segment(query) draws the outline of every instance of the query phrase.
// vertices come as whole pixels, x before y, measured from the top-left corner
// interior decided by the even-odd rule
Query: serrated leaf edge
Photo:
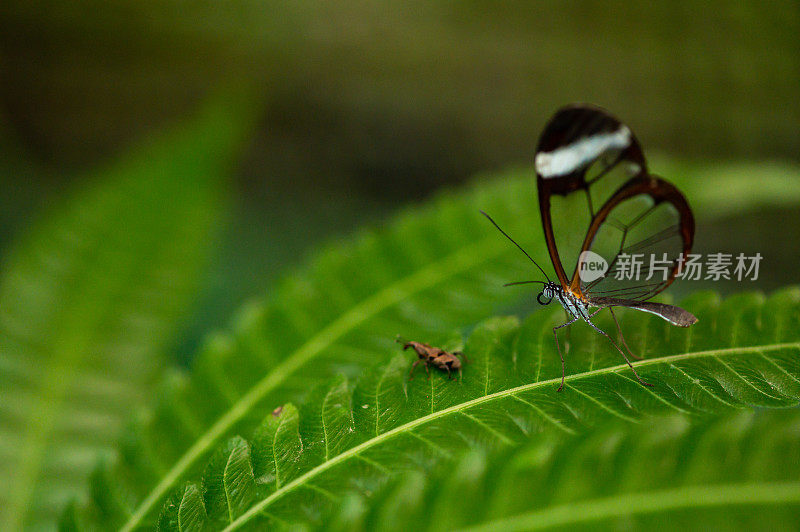
[[[561,378],[553,378],[516,387],[473,399],[416,419],[390,430],[347,450],[310,470],[254,505],[223,530],[228,531],[237,530],[274,502],[316,476],[349,459],[397,435],[402,434],[416,427],[445,416],[463,411],[498,398],[513,397],[517,394],[546,386],[556,386],[561,382]],[[706,356],[720,356],[753,353],[759,354],[770,351],[788,349],[800,349],[800,342],[791,342],[756,346],[736,347],[693,352],[648,359],[634,362],[633,365],[638,368],[659,364],[669,364],[687,359],[700,358]],[[565,381],[568,383],[592,377],[625,371],[630,369],[627,364],[621,364],[566,376]],[[565,389],[577,390],[565,384]],[[611,411],[615,415],[619,416],[619,412]],[[638,421],[632,418],[626,421]]]

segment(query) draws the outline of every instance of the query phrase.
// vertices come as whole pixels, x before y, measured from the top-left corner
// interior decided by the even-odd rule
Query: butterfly
[[[627,346],[613,308],[626,307],[654,314],[676,326],[689,328],[698,318],[678,306],[646,301],[666,288],[679,276],[693,245],[695,226],[693,214],[684,196],[674,185],[648,172],[643,152],[631,129],[602,108],[584,104],[573,104],[559,110],[546,125],[538,143],[535,158],[539,206],[545,240],[556,278],[552,280],[540,265],[487,214],[481,211],[498,230],[524,253],[544,275],[546,281],[539,280],[512,282],[505,286],[534,283],[543,284],[536,300],[544,306],[556,299],[566,311],[567,322],[552,328],[562,367],[561,392],[565,379],[565,364],[558,338],[558,330],[582,320],[608,339],[624,358],[640,383],[651,386],[640,377],[619,344],[591,320],[602,310],[608,309],[617,328],[619,339],[632,358],[640,359]],[[571,231],[554,229],[554,224],[572,227]],[[575,233],[575,224],[585,227],[585,232]],[[563,265],[575,264],[569,276]],[[573,244],[565,244],[576,236],[581,237]]]

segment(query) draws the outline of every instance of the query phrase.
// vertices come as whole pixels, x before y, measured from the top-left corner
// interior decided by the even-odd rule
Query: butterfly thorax
[[[543,286],[542,295],[550,300],[555,299],[559,302],[569,315],[575,318],[587,319],[589,314],[588,309],[592,306],[590,302],[579,294],[577,294],[568,289],[564,288],[558,284],[553,282],[548,282]]]

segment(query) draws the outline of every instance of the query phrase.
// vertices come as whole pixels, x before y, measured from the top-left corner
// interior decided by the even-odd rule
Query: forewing
[[[586,233],[599,207],[605,204],[622,185],[632,178],[647,174],[646,166],[639,144],[628,127],[603,109],[581,104],[566,107],[558,111],[546,126],[539,141],[535,161],[540,208],[544,233],[551,259],[562,286],[569,286],[573,270],[565,270],[563,265],[576,266]]]

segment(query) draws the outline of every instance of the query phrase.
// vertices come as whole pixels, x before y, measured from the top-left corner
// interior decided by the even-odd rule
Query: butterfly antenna
[[[548,282],[551,282],[549,278],[545,272],[527,252],[502,229],[499,226],[486,212],[480,210],[481,213],[509,240],[525,254],[529,259],[543,274],[546,278]]]
[[[528,284],[535,283],[546,284],[545,282],[536,280],[529,280],[527,281],[520,281],[507,283],[503,285],[505,287],[517,285]]]

